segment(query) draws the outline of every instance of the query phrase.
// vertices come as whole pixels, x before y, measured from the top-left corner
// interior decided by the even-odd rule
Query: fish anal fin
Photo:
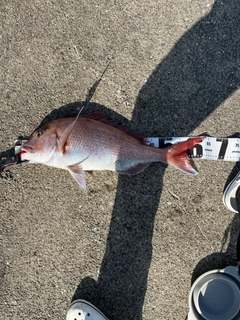
[[[128,134],[139,140],[141,143],[146,144],[145,140],[142,135],[138,133],[131,130],[129,130],[125,128],[120,124],[113,121],[113,120],[103,113],[99,112],[95,112],[83,116],[83,117],[97,121],[104,123],[111,126]]]
[[[86,189],[86,185],[85,174],[81,166],[77,165],[70,165],[69,167],[68,165],[68,170],[75,181],[84,189]]]
[[[135,175],[141,172],[147,168],[150,164],[151,163],[140,163],[132,167],[125,170],[120,170],[116,169],[117,173],[128,175]]]
[[[171,165],[187,173],[196,175],[198,173],[194,164],[193,160],[188,157],[189,150],[193,149],[196,145],[202,142],[205,138],[206,137],[196,137],[198,138],[193,138],[186,141],[182,142],[181,143],[169,146],[168,149],[166,156],[166,162]]]

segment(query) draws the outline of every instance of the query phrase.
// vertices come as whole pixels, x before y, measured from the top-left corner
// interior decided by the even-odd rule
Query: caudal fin
[[[169,146],[168,149],[166,156],[167,163],[183,171],[194,175],[198,174],[197,170],[192,166],[194,166],[194,162],[189,158],[188,153],[189,155],[189,150],[193,149],[196,145],[202,142],[205,138],[206,137],[196,137],[198,138],[193,138],[186,141],[182,142],[181,143]]]

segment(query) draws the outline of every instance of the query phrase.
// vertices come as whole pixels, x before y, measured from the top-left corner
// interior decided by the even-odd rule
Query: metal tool
[[[3,171],[8,167],[12,165],[14,165],[22,162],[19,156],[17,155],[16,155],[3,159],[0,160],[0,173],[1,175]]]
[[[6,168],[13,165],[23,163],[27,161],[22,161],[19,155],[18,155],[21,150],[21,148],[25,143],[28,140],[24,140],[20,139],[15,141],[15,145],[14,152],[16,154],[6,157],[2,157],[4,158],[0,159],[0,175],[2,175],[3,171],[7,169]]]

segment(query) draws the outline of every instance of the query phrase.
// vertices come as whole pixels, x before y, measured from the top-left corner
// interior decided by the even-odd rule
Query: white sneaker
[[[233,212],[238,213],[238,205],[236,199],[236,194],[239,187],[240,189],[240,171],[236,176],[229,184],[226,188],[223,195],[223,202],[227,209],[228,209]]]
[[[108,320],[108,319],[102,312],[89,302],[81,299],[77,300],[75,300],[71,305],[68,310],[66,318],[68,320]]]

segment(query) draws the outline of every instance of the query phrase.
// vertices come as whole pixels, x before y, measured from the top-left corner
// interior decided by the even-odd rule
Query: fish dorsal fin
[[[58,148],[61,153],[65,153],[66,149],[67,142],[68,138],[72,131],[78,119],[81,112],[84,107],[82,107],[78,113],[78,114],[73,122],[69,125],[67,127],[63,132],[61,139],[58,139]]]
[[[111,126],[128,134],[139,140],[141,143],[146,144],[142,135],[136,132],[129,130],[125,128],[120,124],[115,122],[110,118],[103,113],[99,112],[95,112],[88,114],[83,116],[83,117],[97,121],[104,123]]]

